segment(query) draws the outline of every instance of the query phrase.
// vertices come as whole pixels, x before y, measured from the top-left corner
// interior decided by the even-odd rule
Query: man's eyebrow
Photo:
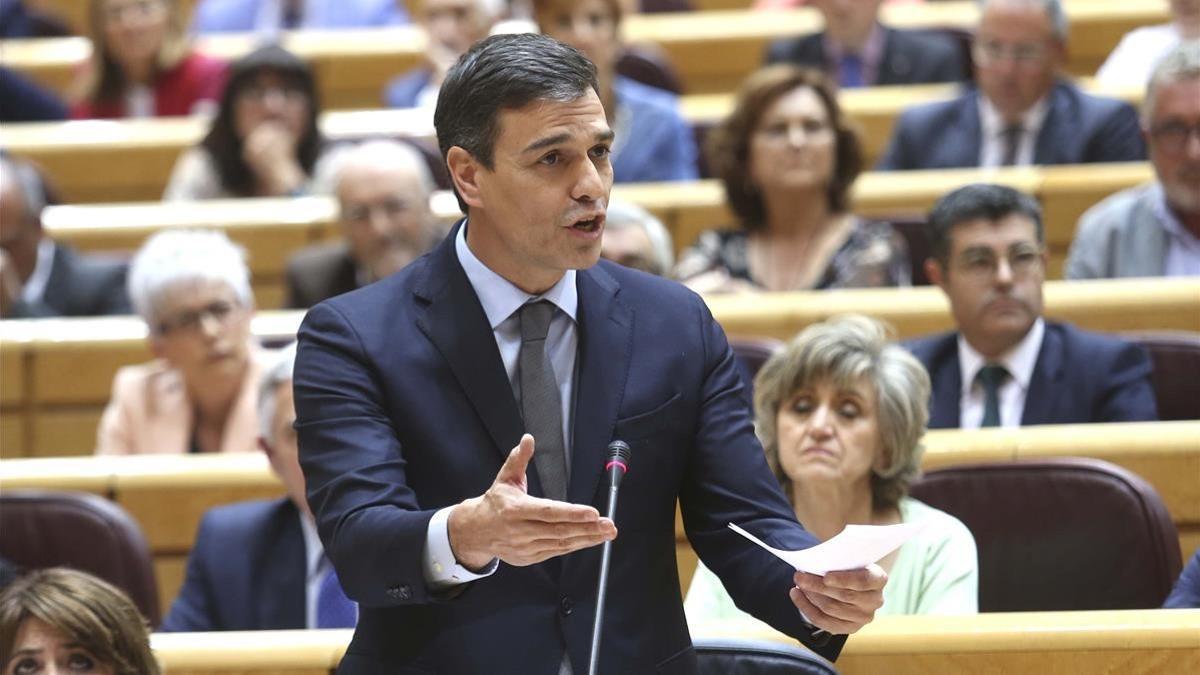
[[[525,154],[563,143],[568,142],[571,138],[571,134],[567,132],[563,132],[536,140],[524,148],[520,154]],[[595,133],[595,142],[610,142],[615,138],[615,133],[610,127],[603,131]]]

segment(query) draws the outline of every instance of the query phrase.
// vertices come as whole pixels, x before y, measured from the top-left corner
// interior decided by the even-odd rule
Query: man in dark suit
[[[825,29],[818,33],[772,42],[767,51],[767,63],[790,63],[824,70],[843,88],[883,85],[896,85],[963,81],[969,77],[966,50],[950,35],[935,32],[897,29],[884,26],[877,19],[882,0],[812,0],[811,4],[817,8],[824,18]]]
[[[1135,110],[1125,102],[1087,95],[1058,75],[1066,58],[1067,21],[1059,0],[985,0],[973,48],[976,86],[955,99],[921,105],[905,111],[897,121],[890,144],[878,166],[881,170],[927,169],[984,166],[1069,164],[1145,160],[1146,152]]]
[[[66,245],[57,243],[47,236],[42,226],[41,213],[47,202],[47,189],[40,175],[32,166],[20,159],[6,155],[0,158],[0,318],[25,318],[63,316],[87,316],[132,313],[124,283],[127,267],[124,263],[82,256]]]
[[[946,293],[958,331],[914,341],[909,347],[930,373],[933,388],[929,427],[936,428],[1013,427],[1031,425],[1155,420],[1156,406],[1150,381],[1151,363],[1140,346],[1042,319],[1042,289],[1046,260],[1040,208],[1033,199],[1005,186],[977,184],[960,188],[943,197],[931,211],[928,224],[932,256],[925,264],[928,277]]]
[[[288,495],[280,499],[240,502],[215,508],[204,514],[188,561],[185,582],[160,628],[163,632],[296,629],[353,626],[354,607],[337,586],[336,576],[325,558],[305,496],[304,478],[298,463],[291,388],[295,346],[281,350],[274,364],[264,373],[259,393],[260,443]]]
[[[674,283],[598,259],[612,174],[609,154],[613,136],[599,99],[595,68],[577,51],[541,35],[495,35],[475,45],[450,71],[440,93],[434,124],[465,219],[432,253],[381,282],[314,306],[301,327],[295,381],[298,438],[309,497],[326,549],[362,615],[339,672],[580,673],[586,672],[602,541],[614,543],[600,669],[607,673],[695,673],[696,662],[682,607],[674,548],[676,500],[689,538],[702,560],[721,577],[741,607],[830,657],[837,656],[844,638],[819,632],[851,633],[869,621],[880,604],[885,574],[876,566],[819,577],[797,573],[731,531],[727,523],[737,522],[779,548],[802,548],[816,542],[797,522],[769,469],[755,436],[732,351],[701,298]],[[614,438],[626,441],[634,453],[615,519],[601,518],[605,448]]]
[[[445,230],[436,224],[430,205],[434,183],[424,159],[411,145],[391,140],[373,140],[348,150],[335,180],[335,189],[344,241],[313,245],[296,252],[288,262],[286,273],[287,287],[286,307],[300,309],[307,308],[327,298],[347,292],[392,274],[434,246]]]

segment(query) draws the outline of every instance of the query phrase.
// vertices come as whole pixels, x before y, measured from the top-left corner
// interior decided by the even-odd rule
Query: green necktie
[[[996,427],[1000,426],[999,388],[1010,375],[1002,365],[989,364],[981,368],[977,376],[984,390],[984,414],[981,427]]]

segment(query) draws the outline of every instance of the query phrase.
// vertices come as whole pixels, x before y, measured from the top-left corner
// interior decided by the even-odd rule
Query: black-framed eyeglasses
[[[157,329],[160,334],[167,335],[174,333],[196,333],[205,319],[210,318],[223,326],[227,323],[239,305],[225,300],[218,300],[198,309],[181,312],[158,323]]]
[[[1023,278],[1039,268],[1042,262],[1042,247],[1030,245],[1013,246],[1004,256],[998,256],[994,250],[984,248],[970,249],[956,259],[956,266],[965,274],[973,277],[990,279],[998,272],[1001,257],[1005,259],[1013,278]]]
[[[1174,154],[1182,153],[1193,135],[1200,137],[1200,121],[1190,124],[1176,120],[1161,123],[1151,128],[1150,135],[1158,147],[1158,150]]]

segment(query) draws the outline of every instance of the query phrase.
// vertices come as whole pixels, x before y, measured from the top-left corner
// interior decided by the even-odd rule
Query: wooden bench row
[[[1125,675],[1196,672],[1200,666],[1200,610],[1109,610],[1070,612],[993,613],[957,617],[917,616],[881,616],[849,639],[835,666],[842,675],[892,674],[897,675],[1007,675],[1013,673],[1121,673]],[[285,672],[291,675],[332,675],[351,638],[352,630],[339,630],[153,634],[150,642],[164,670],[174,675],[265,675]],[[718,626],[691,627],[696,637],[740,637],[794,645],[795,640],[775,632],[737,633]]]
[[[143,323],[133,316],[86,319],[13,320],[0,324],[0,457],[81,455],[93,452],[96,424],[110,395],[113,375],[119,367],[150,360]],[[728,334],[788,339],[805,326],[841,313],[854,312],[875,316],[893,323],[901,339],[949,329],[953,325],[944,296],[935,286],[906,289],[865,289],[767,294],[751,297],[710,297],[708,303]],[[1200,332],[1200,279],[1137,279],[1076,282],[1046,282],[1046,316],[1095,331],[1178,330]],[[304,313],[294,312],[260,312],[252,324],[255,335],[278,341],[292,337]]]
[[[246,249],[259,308],[281,308],[285,291],[285,271],[288,258],[305,245],[341,238],[335,200],[326,196],[291,199],[251,199],[177,203],[155,202],[50,206],[42,216],[50,235],[83,251],[130,255],[151,234],[163,228],[218,228]],[[1050,260],[1048,278],[1061,278],[1066,255],[1082,212],[1115,191],[1136,185],[1153,178],[1152,168],[1145,163],[1010,168],[986,171],[967,169],[864,174],[854,186],[854,210],[865,217],[920,216],[946,191],[969,182],[985,180],[1012,186],[1036,196],[1045,208],[1046,236]],[[705,230],[728,227],[736,221],[726,205],[723,188],[717,180],[691,182],[617,185],[613,197],[643,205],[660,218],[671,233],[677,252],[689,245]],[[447,224],[461,215],[450,192],[438,192],[432,199],[434,213]]]
[[[200,118],[165,118],[136,120],[14,124],[5,126],[3,145],[8,151],[41,164],[67,203],[160,200],[178,156],[202,138],[209,124]],[[958,89],[955,85],[913,85],[847,90],[840,95],[847,114],[861,127],[865,167],[871,167],[885,150],[896,118],[905,109],[918,103],[952,97]],[[430,111],[374,109],[323,113],[320,123],[325,134],[334,141],[349,141],[376,136],[432,139],[434,135]],[[707,129],[726,117],[733,106],[731,94],[685,96],[680,103],[684,116],[694,126]],[[1136,89],[1103,89],[1084,82],[1085,88],[1094,93],[1118,97],[1136,103],[1142,94]]]
[[[75,490],[98,494],[114,500],[130,512],[145,533],[153,554],[164,608],[175,596],[182,583],[184,567],[201,515],[211,507],[240,500],[279,497],[284,491],[263,456],[255,453],[222,455],[164,455],[14,459],[0,460],[0,490],[23,488]],[[1014,431],[935,431],[927,434],[924,467],[931,468],[974,462],[1002,462],[1033,458],[1084,456],[1110,461],[1144,477],[1160,493],[1176,525],[1185,559],[1200,542],[1200,421],[1033,427]],[[677,556],[682,586],[688,587],[697,560],[677,520]]]
[[[807,7],[783,11],[729,10],[685,13],[632,15],[624,21],[623,31],[626,42],[658,44],[667,53],[689,93],[730,92],[762,63],[767,46],[774,40],[820,31],[822,20],[815,10]],[[284,35],[283,43],[314,65],[325,105],[333,110],[379,106],[385,82],[421,63],[426,40],[415,25],[389,28],[339,31],[304,31]],[[1126,32],[1141,26],[1168,22],[1169,16],[1166,0],[1130,4],[1121,0],[1071,0],[1065,3],[1071,31],[1068,68],[1073,75],[1092,75]],[[3,64],[23,71],[55,90],[65,91],[79,63],[88,57],[92,47],[85,37],[11,41],[3,49]],[[978,6],[966,0],[923,4],[901,4],[882,8],[882,19],[890,25],[903,28],[946,28],[972,30],[978,22]],[[201,51],[232,60],[248,51],[261,40],[257,35],[239,34],[201,37],[197,42]]]

